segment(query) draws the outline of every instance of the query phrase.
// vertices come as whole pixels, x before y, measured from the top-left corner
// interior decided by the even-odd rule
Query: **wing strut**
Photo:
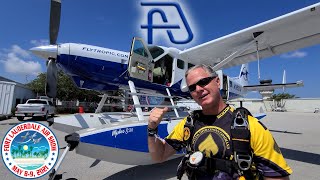
[[[108,94],[105,93],[102,97],[99,103],[97,109],[96,107],[95,113],[99,113],[102,112],[102,109],[105,103],[105,102],[107,99]]]
[[[256,41],[256,48],[257,54],[258,68],[258,78],[260,81],[260,61],[259,50],[258,41]]]
[[[170,92],[168,88],[166,88],[167,93],[170,98],[170,101],[175,113],[178,119],[180,117],[178,113],[177,108],[176,108],[173,100]]]
[[[134,104],[136,111],[139,121],[143,121],[144,120],[144,116],[143,116],[141,107],[139,99],[137,95],[136,89],[134,84],[133,82],[129,80],[128,82],[130,89]]]
[[[258,42],[259,36],[260,38],[262,33],[263,35],[263,31],[259,32],[257,32],[253,33],[253,40],[252,40],[246,44],[242,46],[237,50],[235,51],[230,55],[221,61],[213,67],[213,70],[216,71],[223,68],[223,66],[230,62],[232,60],[236,57],[240,55],[248,49],[252,47],[256,43]]]

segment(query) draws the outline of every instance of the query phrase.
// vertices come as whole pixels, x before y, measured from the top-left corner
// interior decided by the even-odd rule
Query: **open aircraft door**
[[[153,76],[152,72],[154,67],[153,59],[151,55],[151,54],[142,38],[140,38],[134,37],[132,43],[131,47],[129,60],[128,71],[131,77],[151,82],[153,82]]]

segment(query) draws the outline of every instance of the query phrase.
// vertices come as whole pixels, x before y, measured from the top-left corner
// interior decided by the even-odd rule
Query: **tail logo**
[[[246,68],[247,67],[244,67],[241,72],[240,77],[240,79],[243,75],[244,80],[248,81],[248,74],[249,74]]]

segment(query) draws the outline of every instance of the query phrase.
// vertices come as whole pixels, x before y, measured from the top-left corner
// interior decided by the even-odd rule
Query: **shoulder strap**
[[[251,114],[246,108],[240,107],[233,111],[233,120],[231,124],[231,138],[232,146],[234,154],[234,159],[235,161],[238,165],[240,170],[245,171],[249,169],[251,165],[252,159],[252,154],[250,144],[250,131],[249,126],[248,115],[252,115]]]
[[[183,144],[187,149],[188,152],[191,152],[191,142],[194,132],[194,112],[191,112],[187,117],[186,122],[184,126],[183,135]]]

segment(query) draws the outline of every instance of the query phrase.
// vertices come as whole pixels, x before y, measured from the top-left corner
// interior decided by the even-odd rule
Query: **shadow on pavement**
[[[294,160],[317,165],[320,165],[320,154],[318,154],[307,152],[296,150],[289,149],[285,148],[280,148],[283,155],[286,159]]]
[[[177,159],[170,160],[160,164],[137,166],[124,170],[105,178],[104,180],[124,180],[131,179],[148,180],[152,179],[153,180],[167,179],[171,178],[176,177],[176,171],[177,167],[180,162],[181,158],[175,158]]]

